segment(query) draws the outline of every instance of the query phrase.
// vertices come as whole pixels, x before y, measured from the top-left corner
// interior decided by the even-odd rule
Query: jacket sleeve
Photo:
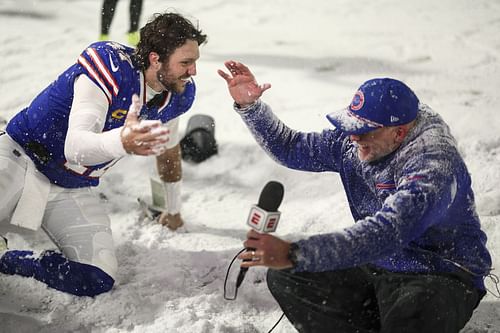
[[[434,224],[441,221],[447,210],[454,200],[457,187],[457,180],[454,170],[453,159],[447,158],[442,152],[417,154],[413,151],[412,156],[406,156],[404,164],[395,167],[402,172],[398,175],[396,190],[386,198],[381,207],[377,212],[340,231],[327,234],[317,235],[296,242],[299,248],[296,271],[326,271],[347,268],[369,263],[388,258],[397,258],[399,253],[413,241],[419,238]]]
[[[260,146],[275,160],[279,163],[285,166],[293,169],[316,172],[329,171],[338,171],[341,152],[344,137],[339,132],[331,130],[325,130],[321,133],[304,133],[293,130],[288,127],[273,114],[271,108],[259,99],[254,105],[246,109],[239,109],[235,106],[236,109]]]

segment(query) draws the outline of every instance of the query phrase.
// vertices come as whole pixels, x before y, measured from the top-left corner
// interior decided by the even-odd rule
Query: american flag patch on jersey
[[[396,184],[393,182],[379,182],[381,183],[376,183],[376,189],[379,190],[387,190],[394,189],[396,188]]]

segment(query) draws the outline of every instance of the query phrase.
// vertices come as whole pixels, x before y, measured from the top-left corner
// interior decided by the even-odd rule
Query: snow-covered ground
[[[500,2],[489,0],[380,0],[376,1],[320,0],[316,1],[274,0],[233,1],[229,0],[145,0],[142,24],[154,13],[173,8],[198,20],[200,26],[209,36],[209,43],[202,47],[197,76],[198,96],[193,108],[181,121],[181,129],[185,128],[189,116],[200,112],[215,117],[219,154],[200,165],[184,164],[183,213],[187,226],[176,233],[141,218],[136,198],[149,196],[148,178],[150,170],[148,158],[125,158],[105,176],[99,189],[107,199],[120,267],[116,286],[112,291],[94,298],[78,298],[55,291],[32,279],[0,275],[0,332],[13,332],[267,332],[282,313],[265,286],[265,269],[251,269],[234,302],[223,299],[223,283],[229,261],[240,250],[247,230],[245,222],[251,204],[256,203],[263,185],[270,180],[278,180],[286,186],[281,219],[277,234],[290,240],[340,228],[352,223],[338,175],[305,173],[289,170],[276,164],[261,151],[233,110],[224,82],[216,73],[226,59],[240,60],[250,66],[261,83],[269,82],[274,85],[263,97],[282,119],[292,127],[303,130],[320,130],[330,126],[324,116],[328,111],[347,106],[358,86],[367,79],[379,76],[391,76],[405,81],[421,99],[444,117],[455,135],[472,175],[478,208],[496,269],[500,267],[500,104]],[[30,102],[35,95],[76,59],[79,53],[98,36],[101,0],[1,0],[0,6],[0,117],[7,119]],[[463,332],[500,332],[500,301],[488,294]],[[53,246],[42,232],[17,234],[9,230],[10,247],[44,249]],[[112,26],[111,37],[123,42],[128,25],[128,1],[121,0]],[[273,332],[295,332],[285,318]]]

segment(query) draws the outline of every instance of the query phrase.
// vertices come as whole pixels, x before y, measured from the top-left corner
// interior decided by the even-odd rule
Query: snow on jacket
[[[449,129],[440,116],[425,105],[421,105],[415,126],[396,151],[375,162],[362,162],[357,155],[357,147],[348,137],[336,129],[324,130],[320,133],[303,133],[290,129],[273,114],[270,107],[259,100],[250,108],[238,111],[258,142],[270,156],[278,162],[292,169],[316,172],[332,171],[339,173],[346,193],[352,215],[356,223],[349,227],[332,233],[315,235],[297,242],[299,254],[295,270],[314,272],[336,270],[367,264],[394,272],[445,273],[459,271],[457,264],[473,272],[475,286],[484,290],[483,278],[490,272],[491,258],[486,246],[486,234],[481,230],[479,218],[476,212],[470,176]]]

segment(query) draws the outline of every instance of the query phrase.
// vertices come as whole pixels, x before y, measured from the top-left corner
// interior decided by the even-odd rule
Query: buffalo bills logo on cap
[[[353,111],[357,111],[361,109],[363,107],[365,99],[364,96],[363,92],[360,90],[358,90],[355,94],[350,105],[350,109]]]

